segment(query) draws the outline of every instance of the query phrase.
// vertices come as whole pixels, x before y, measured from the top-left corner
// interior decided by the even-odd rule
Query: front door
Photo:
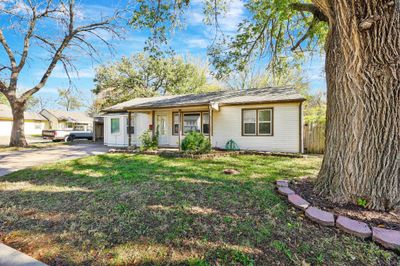
[[[166,145],[168,144],[167,131],[167,115],[163,114],[157,114],[156,117],[156,131],[158,131],[159,137],[159,145]]]

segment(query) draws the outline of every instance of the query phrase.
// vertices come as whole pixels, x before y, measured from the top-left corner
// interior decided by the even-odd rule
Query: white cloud
[[[228,32],[236,31],[237,29],[238,24],[243,20],[244,16],[244,11],[245,9],[244,4],[242,0],[234,0],[232,1],[231,1],[228,7],[228,11],[223,15],[219,21],[222,30]]]
[[[202,48],[207,48],[209,44],[209,41],[205,39],[197,38],[189,38],[191,39],[186,39],[185,42],[188,46],[188,47],[193,48],[199,48],[204,49]]]
[[[86,67],[84,68],[77,66],[77,72],[75,71],[71,71],[69,72],[71,79],[90,78],[94,78],[95,74],[94,68],[95,67],[91,68]],[[50,76],[50,78],[68,79],[68,77],[63,67],[59,64],[54,68],[54,69]],[[36,77],[41,77],[43,74],[42,70],[41,72],[37,71],[35,74]]]
[[[225,13],[219,16],[219,25],[222,31],[229,33],[236,31],[238,25],[244,18],[245,8],[243,0],[232,0],[227,2],[227,9]],[[204,17],[202,2],[200,1],[194,1],[192,8],[188,12],[186,20],[188,24],[193,26],[202,25]]]

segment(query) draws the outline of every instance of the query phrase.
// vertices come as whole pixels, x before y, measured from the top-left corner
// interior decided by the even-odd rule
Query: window
[[[200,113],[192,113],[188,114],[184,114],[183,117],[183,134],[188,133],[193,131],[197,132],[201,132],[201,118]]]
[[[70,122],[67,122],[66,124],[66,128],[69,129],[73,129],[74,127],[74,123]]]
[[[173,135],[179,135],[180,121],[180,117],[179,113],[173,113]]]
[[[272,135],[272,109],[266,109],[262,110],[258,110],[258,134],[261,135]]]
[[[210,132],[210,126],[209,128],[210,122],[210,118],[209,113],[202,113],[202,130],[203,134],[208,135]]]
[[[131,115],[131,119],[130,130],[129,129],[129,117],[127,117],[126,122],[127,132],[126,130],[127,134],[134,134],[134,117],[135,116]]]
[[[243,118],[242,116],[243,124],[243,134],[246,135],[256,135],[256,117],[257,115],[256,110],[243,110]]]
[[[271,107],[267,109],[246,109],[242,110],[242,125],[243,135],[247,135],[251,136],[262,135],[266,136],[268,135],[272,135],[273,129],[273,111]]]
[[[120,119],[118,118],[111,118],[111,134],[119,133],[120,131]]]
[[[34,125],[34,127],[37,131],[38,130],[42,129],[42,124],[40,122],[36,122]]]

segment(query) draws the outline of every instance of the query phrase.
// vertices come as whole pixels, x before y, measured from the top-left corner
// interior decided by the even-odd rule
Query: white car
[[[93,132],[91,131],[85,131],[65,130],[44,130],[43,129],[42,134],[43,139],[50,139],[53,141],[61,141],[70,142],[76,139],[85,139],[92,140],[93,138]]]

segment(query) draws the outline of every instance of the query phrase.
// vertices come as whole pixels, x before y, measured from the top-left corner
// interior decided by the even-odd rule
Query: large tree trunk
[[[367,200],[367,207],[380,210],[389,210],[400,206],[400,42],[400,0],[328,0],[330,12],[329,17],[330,30],[326,48],[326,70],[328,90],[328,96],[326,139],[326,148],[321,170],[318,177],[316,189],[338,202],[355,202],[361,198]]]
[[[24,109],[25,107],[23,103],[15,102],[11,104],[13,116],[13,123],[10,141],[10,146],[13,147],[25,147],[28,145],[26,139],[25,140],[24,125]]]

